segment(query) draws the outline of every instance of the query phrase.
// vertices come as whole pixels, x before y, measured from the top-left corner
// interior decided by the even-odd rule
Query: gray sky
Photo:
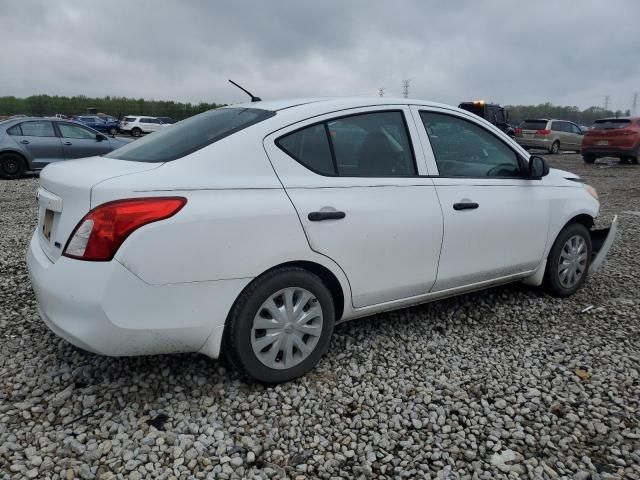
[[[26,96],[38,93],[93,96],[116,95],[154,99],[232,103],[247,99],[226,81],[230,77],[265,99],[297,96],[376,95],[379,87],[385,87],[387,96],[401,96],[401,79],[411,78],[411,97],[456,104],[463,100],[481,98],[506,104],[531,104],[549,101],[557,104],[584,107],[603,104],[605,94],[611,95],[611,108],[630,109],[632,93],[640,91],[640,1],[542,0],[523,2],[513,0],[459,1],[398,0],[391,1],[342,0],[293,1],[113,0],[100,2],[83,0],[0,0],[0,95]]]

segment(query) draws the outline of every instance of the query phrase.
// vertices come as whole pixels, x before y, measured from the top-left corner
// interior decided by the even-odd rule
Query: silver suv
[[[568,121],[552,119],[528,119],[523,121],[515,131],[515,140],[527,150],[532,148],[539,149],[544,149],[553,154],[559,153],[561,151],[580,151],[583,135],[582,129],[576,124]]]

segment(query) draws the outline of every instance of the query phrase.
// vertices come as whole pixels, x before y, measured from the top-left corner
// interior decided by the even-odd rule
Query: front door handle
[[[19,143],[24,144],[28,144],[31,143],[27,140],[23,140]]]
[[[67,146],[71,146],[72,144],[72,142],[69,141],[62,143]]]
[[[346,216],[345,212],[339,211],[318,211],[314,212],[310,212],[308,215],[308,220],[312,221],[335,220],[342,219]]]
[[[460,211],[458,210],[477,209],[479,206],[479,204],[475,202],[460,202],[458,203],[454,203],[453,206],[454,210]]]

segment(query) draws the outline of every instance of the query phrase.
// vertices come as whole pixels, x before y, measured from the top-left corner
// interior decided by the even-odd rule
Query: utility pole
[[[409,87],[411,80],[412,79],[404,79],[402,82],[402,93],[404,98],[408,98],[409,94]]]
[[[384,95],[385,88],[384,87],[380,87],[378,90],[378,93],[379,97],[383,97]]]
[[[605,95],[604,100],[604,110],[609,110],[610,100],[610,95]]]
[[[637,110],[638,96],[640,92],[634,92],[633,94],[632,107],[631,112],[634,117],[637,113]]]

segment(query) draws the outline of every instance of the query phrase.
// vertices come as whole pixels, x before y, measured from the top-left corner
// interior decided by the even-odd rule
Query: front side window
[[[440,176],[445,177],[520,177],[522,171],[516,153],[492,134],[474,123],[446,114],[421,111],[420,115],[430,141]]]
[[[277,145],[301,164],[318,174],[329,175],[368,177],[386,177],[409,176],[417,174],[413,152],[402,112],[396,111],[390,111],[351,115],[309,126],[284,136],[277,140]]]
[[[109,153],[105,157],[125,160],[156,163],[175,160],[185,156],[275,115],[273,111],[251,108],[219,108],[202,113],[189,118],[169,128],[160,129],[152,135],[128,144]]]
[[[66,138],[81,139],[96,139],[96,134],[86,129],[79,126],[70,124],[62,123],[58,123],[58,127],[61,133],[62,137]]]
[[[20,125],[23,136],[46,137],[56,137],[53,127],[52,123],[48,121],[31,121],[29,122],[24,122]]]

